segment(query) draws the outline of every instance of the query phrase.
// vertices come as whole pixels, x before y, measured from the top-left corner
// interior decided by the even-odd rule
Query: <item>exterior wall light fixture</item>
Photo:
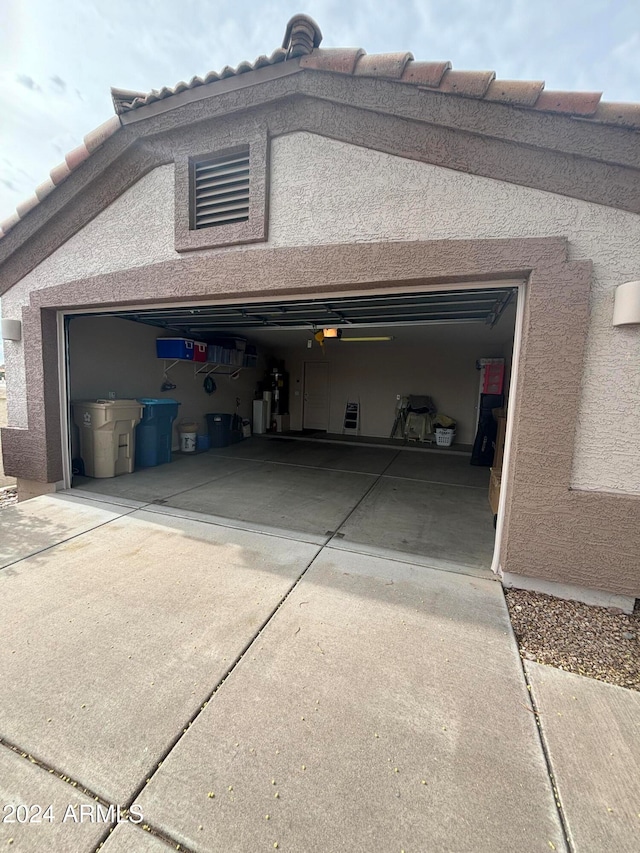
[[[3,340],[14,341],[20,341],[22,337],[22,324],[20,320],[10,319],[2,319],[1,324],[1,332]]]
[[[623,326],[627,325],[640,324],[640,280],[626,282],[620,285],[616,288],[615,295],[613,321],[613,326]]]

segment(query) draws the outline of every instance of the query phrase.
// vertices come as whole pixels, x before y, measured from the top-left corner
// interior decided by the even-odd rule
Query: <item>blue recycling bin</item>
[[[136,429],[136,449],[135,456],[136,468],[147,468],[170,462],[171,458],[172,436],[172,425],[178,414],[179,402],[172,399],[138,398],[138,402],[144,405],[142,418]]]

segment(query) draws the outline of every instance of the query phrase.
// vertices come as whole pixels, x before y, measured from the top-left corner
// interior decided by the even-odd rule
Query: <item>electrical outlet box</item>
[[[114,391],[109,391],[108,394],[108,399],[111,400],[115,400],[116,398],[116,392]]]
[[[397,394],[396,396],[396,400],[399,401],[401,400],[401,395]]]

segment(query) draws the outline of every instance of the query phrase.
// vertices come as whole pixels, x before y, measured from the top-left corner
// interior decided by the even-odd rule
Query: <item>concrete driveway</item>
[[[92,851],[103,841],[105,851],[319,851],[433,851],[566,850],[570,832],[556,805],[547,762],[555,732],[549,727],[546,755],[499,583],[473,569],[456,571],[427,568],[398,553],[396,559],[358,552],[312,531],[300,534],[239,520],[229,524],[176,507],[148,505],[134,499],[66,494],[38,498],[0,513],[0,621],[4,632],[0,651],[0,794],[9,820],[0,824],[0,849]],[[632,842],[624,816],[616,850]],[[535,687],[554,702],[543,677]],[[592,850],[588,826],[580,850]]]

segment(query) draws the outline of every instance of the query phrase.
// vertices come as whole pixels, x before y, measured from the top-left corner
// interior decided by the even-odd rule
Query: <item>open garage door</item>
[[[68,317],[69,450],[74,487],[113,498],[127,498],[170,512],[202,514],[256,528],[283,531],[340,547],[401,552],[428,565],[488,571],[492,560],[514,343],[519,281],[446,287],[435,291],[397,292],[282,300],[115,309]],[[98,467],[93,457],[102,452]]]

